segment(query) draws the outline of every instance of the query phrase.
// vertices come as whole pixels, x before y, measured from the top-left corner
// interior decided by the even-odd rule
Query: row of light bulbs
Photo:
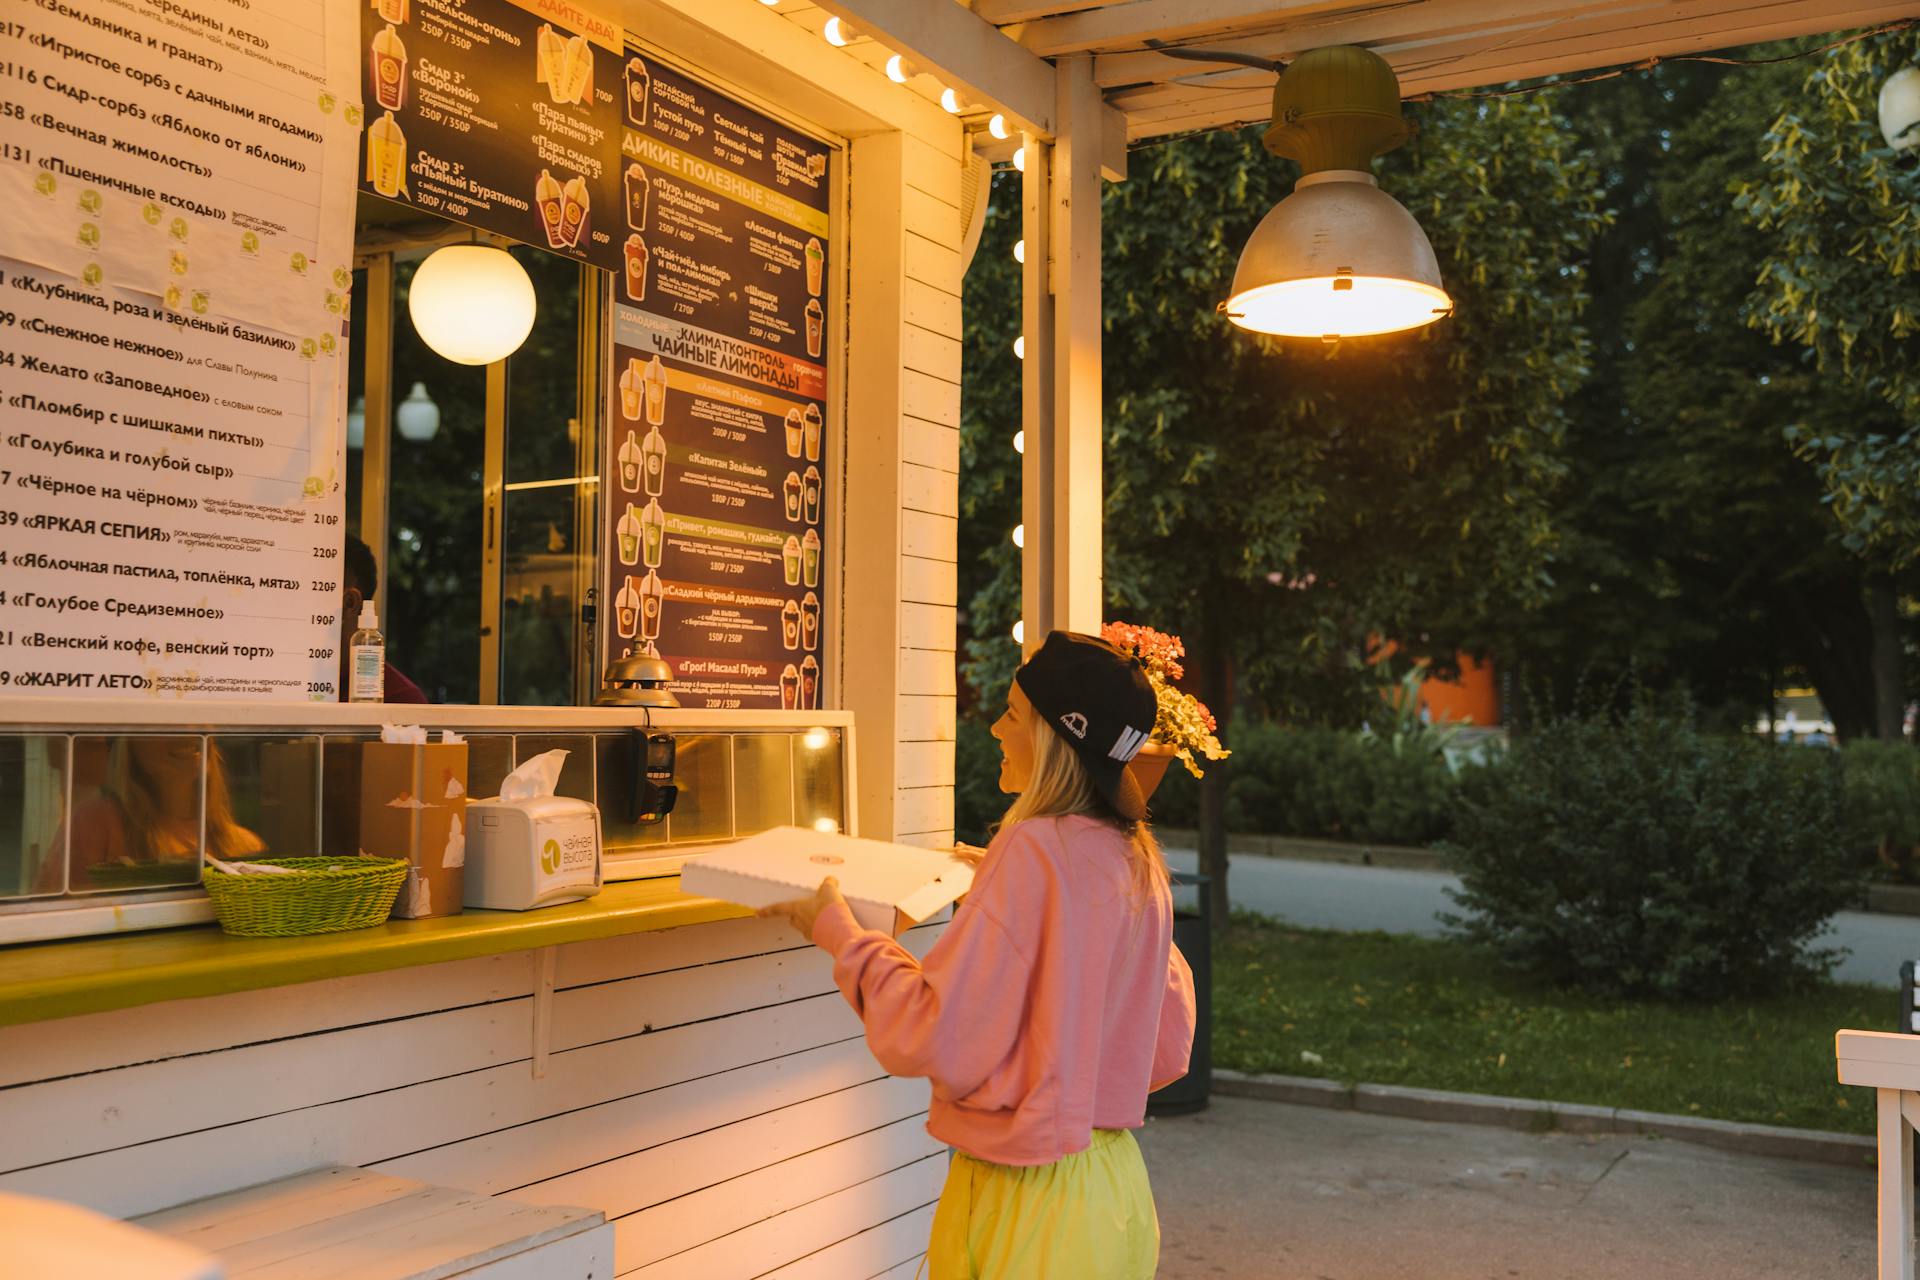
[[[846,48],[857,38],[857,32],[837,16],[829,16],[821,33],[824,39],[835,48]],[[885,73],[895,84],[906,84],[918,71],[901,55],[896,53],[889,56],[885,64]],[[994,139],[1007,140],[1012,136],[1004,114],[994,112],[988,120],[987,130]],[[939,103],[948,113],[958,115],[965,109],[953,87],[942,87]],[[1024,157],[1017,152],[1015,162],[1017,168],[1024,170]],[[774,8],[781,0],[760,0],[763,5]]]

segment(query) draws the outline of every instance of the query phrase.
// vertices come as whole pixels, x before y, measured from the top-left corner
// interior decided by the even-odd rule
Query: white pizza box
[[[897,912],[911,922],[923,921],[964,894],[972,884],[974,868],[948,852],[787,826],[766,831],[688,860],[681,869],[681,888],[686,893],[719,899],[755,909],[813,895],[824,877],[834,876],[856,920],[864,927],[894,933]]]

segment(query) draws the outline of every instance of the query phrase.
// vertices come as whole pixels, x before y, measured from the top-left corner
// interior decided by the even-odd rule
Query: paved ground
[[[1544,1134],[1401,1119],[1216,1096],[1207,1110],[1192,1116],[1154,1120],[1140,1133],[1163,1231],[1159,1280],[1658,1280],[1870,1280],[1874,1273],[1875,1204],[1872,1172],[1737,1155],[1656,1139]]]
[[[1296,860],[1255,855],[1233,855],[1230,859],[1230,891],[1236,905],[1305,926],[1347,930],[1376,929],[1433,936],[1443,932],[1434,912],[1455,909],[1442,889],[1458,886],[1458,879],[1446,873]],[[1920,917],[1845,911],[1836,916],[1823,945],[1842,945],[1852,952],[1835,973],[1841,980],[1896,987],[1901,962],[1920,958]],[[1192,871],[1197,863],[1193,851],[1169,849],[1169,861],[1177,870]]]

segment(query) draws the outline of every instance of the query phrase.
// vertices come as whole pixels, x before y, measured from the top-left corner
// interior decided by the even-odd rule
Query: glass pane
[[[197,736],[141,736],[74,738],[73,808],[69,827],[68,890],[75,893],[193,884],[200,880],[202,739]],[[260,836],[234,820],[225,772],[217,755],[211,758],[206,788],[214,809],[207,827],[207,844],[222,856],[241,856],[261,850]]]
[[[551,750],[566,750],[568,753],[554,794],[593,802],[594,741],[590,735],[522,735],[515,738],[516,765]]]
[[[321,805],[321,851],[324,856],[351,856],[358,853],[360,841],[359,823],[361,747],[366,738],[330,736],[324,738]]]
[[[579,422],[579,337],[582,266],[573,260],[523,246],[514,246],[508,251],[527,270],[539,301],[534,326],[523,346],[508,359],[508,405],[505,479],[508,484],[576,477]]]
[[[838,830],[845,823],[841,733],[838,729],[813,728],[794,739],[795,775],[794,796],[795,820],[798,825],[819,827],[824,823],[832,823],[832,829]]]
[[[512,736],[507,735],[469,736],[468,792],[472,798],[489,798],[498,796],[501,782],[511,771],[514,765],[514,749]]]
[[[354,535],[364,537],[361,528],[365,417],[366,349],[367,304],[366,300],[367,272],[364,268],[353,271],[348,341],[348,405],[346,472],[346,529]]]
[[[264,845],[264,851],[279,856],[309,856],[318,851],[321,739],[248,736],[223,736],[213,739],[213,747],[224,768],[233,821],[257,834]]]
[[[0,737],[0,898],[59,893],[64,889],[64,817],[68,746],[65,737],[17,735]]]
[[[726,839],[732,837],[731,736],[715,736],[678,736],[676,747],[676,783],[679,789],[676,807],[668,820],[671,841],[681,843]]]
[[[502,703],[525,705],[572,705],[574,698],[575,619],[574,574],[575,486],[565,485],[506,493],[501,619]]]
[[[387,576],[387,616],[382,619],[389,662],[419,684],[432,702],[478,702],[486,392],[486,368],[453,364],[426,348],[407,316],[408,296],[419,258],[396,260],[393,329],[393,399],[389,501],[390,543],[381,569]]]
[[[645,823],[634,821],[635,759],[637,736],[628,732],[598,735],[598,792],[604,844],[608,850],[664,844],[668,837],[668,820]]]
[[[785,734],[737,735],[734,740],[735,798],[735,827],[737,836],[747,836],[773,827],[793,824],[794,815],[793,792],[793,737]]]

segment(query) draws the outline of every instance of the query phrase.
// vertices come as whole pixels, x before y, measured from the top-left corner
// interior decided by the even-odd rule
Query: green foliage
[[[1302,716],[1347,717],[1372,685],[1362,657],[1370,635],[1440,633],[1440,620],[1479,620],[1537,599],[1546,586],[1565,399],[1585,374],[1583,246],[1603,219],[1592,171],[1547,103],[1538,100],[1425,105],[1414,142],[1380,162],[1380,182],[1423,221],[1459,311],[1421,332],[1326,345],[1262,339],[1236,329],[1215,313],[1252,227],[1291,187],[1295,172],[1261,150],[1257,130],[1210,134],[1135,150],[1128,181],[1108,187],[1104,201],[1106,584],[1112,610],[1184,636],[1191,652],[1230,658],[1246,693]],[[1017,521],[1019,376],[1010,347],[1018,329],[1017,179],[1002,174],[978,257],[967,279],[960,562],[974,684],[995,691],[1017,655],[1006,636],[1018,609],[1018,555],[1006,536]]]
[[[1309,931],[1240,913],[1231,932],[1216,941],[1213,966],[1214,1061],[1226,1068],[1541,1099],[1852,1133],[1873,1132],[1873,1091],[1833,1081],[1833,1030],[1838,1027],[1893,1029],[1891,992],[1865,986],[1828,984],[1703,1006],[1595,997],[1489,971],[1482,954],[1464,943],[1402,935]]]
[[[1905,743],[1865,740],[1850,744],[1841,752],[1848,822],[1846,847],[1884,878],[1920,884],[1920,750]]]
[[[1812,421],[1799,425],[1793,437],[1802,455],[1816,462],[1850,545],[1898,568],[1920,559],[1920,290],[1920,169],[1899,166],[1877,130],[1877,93],[1889,73],[1920,58],[1920,32],[1911,29],[1844,46],[1823,58],[1766,133],[1763,176],[1740,185],[1737,207],[1770,244],[1751,307],[1751,322],[1775,340],[1810,356],[1822,373],[1860,399],[1880,401],[1886,411],[1854,422]]]
[[[998,784],[1002,756],[999,746],[984,722],[971,718],[962,718],[957,722],[956,745],[955,831],[957,840],[983,847],[989,842],[992,828],[1006,811],[1011,798],[1000,791]]]
[[[1566,716],[1516,739],[1501,763],[1467,780],[1445,852],[1464,885],[1453,897],[1469,914],[1448,921],[1510,966],[1551,981],[1598,993],[1710,1000],[1769,991],[1829,970],[1837,957],[1810,944],[1832,914],[1858,899],[1862,870],[1843,848],[1844,794],[1839,762],[1829,753],[1783,749],[1758,739],[1709,738],[1687,716],[1658,712],[1644,699],[1623,715]]]

